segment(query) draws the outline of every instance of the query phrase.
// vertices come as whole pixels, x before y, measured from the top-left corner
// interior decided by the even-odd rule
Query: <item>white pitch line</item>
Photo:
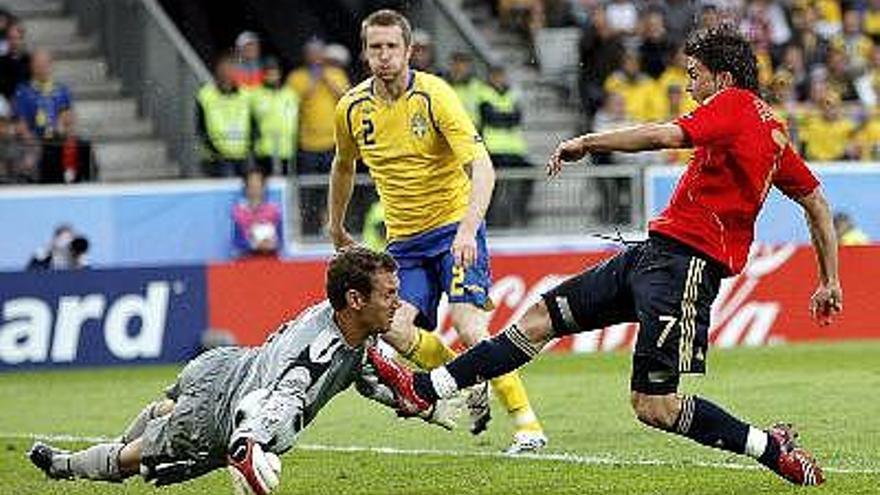
[[[699,467],[730,470],[758,470],[764,469],[755,464],[691,461],[672,461],[657,459],[631,459],[616,457],[612,455],[582,455],[567,453],[528,453],[509,455],[502,452],[466,451],[435,449],[406,449],[391,447],[341,446],[314,444],[297,444],[293,450],[317,451],[341,453],[369,453],[383,455],[410,456],[420,456],[425,455],[451,457],[471,457],[504,459],[513,461],[528,460],[586,465],[611,466],[624,466]],[[110,437],[96,436],[84,436],[64,434],[16,433],[0,432],[0,439],[17,440],[44,440],[52,442],[105,442],[114,440]],[[824,472],[842,474],[859,474],[880,475],[880,469],[867,468],[861,469],[830,467],[823,467]]]

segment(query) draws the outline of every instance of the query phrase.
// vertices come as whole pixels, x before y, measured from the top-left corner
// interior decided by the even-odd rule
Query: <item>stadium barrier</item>
[[[0,270],[19,270],[24,268],[35,251],[46,246],[56,226],[67,223],[90,240],[89,259],[93,266],[107,267],[200,264],[210,260],[226,260],[233,256],[233,236],[232,207],[242,194],[242,181],[238,179],[216,179],[123,184],[89,184],[11,187],[0,190],[0,223],[8,234],[0,245]],[[288,217],[288,182],[273,178],[268,185],[268,198],[281,205],[283,218]],[[281,238],[289,239],[289,232],[284,231]]]
[[[205,329],[229,330],[242,345],[257,345],[282,322],[323,298],[325,261],[317,259],[296,261],[252,260],[203,266],[12,274],[0,274],[0,371],[40,367],[110,365],[128,363],[178,362],[196,355]],[[814,253],[808,247],[756,245],[744,274],[724,280],[712,314],[711,342],[715,347],[754,346],[821,340],[880,339],[880,316],[873,310],[874,280],[880,279],[880,246],[851,247],[841,250],[841,273],[845,296],[845,312],[832,327],[821,328],[811,321],[807,309],[809,298],[816,285]],[[492,264],[494,284],[490,294],[497,305],[490,323],[493,334],[517,319],[547,288],[614,253],[610,251],[575,251],[567,252],[495,253]],[[637,329],[634,324],[623,324],[559,340],[550,347],[559,352],[591,352],[628,349],[634,344]],[[447,306],[443,304],[438,315],[444,338],[453,343],[456,335],[449,327]]]
[[[876,213],[880,208],[880,197],[876,193],[880,188],[880,163],[837,162],[817,165],[812,167],[822,183],[823,190],[835,212],[845,212],[871,239],[880,239],[880,217]],[[809,242],[809,235],[800,207],[785,198],[777,189],[772,188],[756,224],[756,239],[769,243],[799,242],[804,244]],[[682,172],[683,167],[648,167],[645,172],[644,212],[647,218],[651,218],[664,209]]]

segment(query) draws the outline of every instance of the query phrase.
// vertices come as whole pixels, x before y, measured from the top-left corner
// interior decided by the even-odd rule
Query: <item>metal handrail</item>
[[[213,80],[212,74],[207,67],[159,4],[158,0],[140,0],[147,12],[154,18],[164,34],[165,34],[175,47],[182,58],[189,67],[196,75],[200,83],[206,83]]]

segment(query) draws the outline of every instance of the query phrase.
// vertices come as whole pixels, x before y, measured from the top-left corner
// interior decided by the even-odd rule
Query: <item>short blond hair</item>
[[[398,26],[401,30],[406,48],[412,45],[412,28],[407,18],[397,11],[390,9],[382,9],[372,13],[364,19],[361,25],[361,36],[362,44],[365,45],[366,41],[366,31],[368,27],[375,26],[382,26],[386,27],[393,26]]]

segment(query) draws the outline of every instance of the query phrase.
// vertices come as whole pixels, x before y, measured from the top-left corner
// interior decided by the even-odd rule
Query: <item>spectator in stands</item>
[[[340,44],[331,44],[325,47],[325,63],[329,66],[331,66],[347,72],[351,61],[351,56],[349,50],[344,46]]]
[[[602,106],[605,95],[603,86],[606,79],[617,68],[623,55],[624,49],[621,37],[608,26],[604,9],[596,7],[591,10],[590,23],[583,27],[579,45],[580,75],[579,79],[582,103],[587,119],[591,122],[597,111]]]
[[[0,56],[0,94],[9,100],[13,98],[16,89],[20,84],[25,83],[31,78],[31,56],[26,49],[24,37],[25,33],[23,25],[19,22],[14,22],[6,29],[6,53]]]
[[[362,243],[374,251],[384,252],[387,244],[384,208],[381,201],[376,200],[368,209],[364,220],[364,224],[362,232]]]
[[[858,99],[858,95],[855,89],[853,74],[849,69],[848,56],[844,50],[833,48],[829,50],[827,57],[827,80],[829,87],[837,93],[843,101],[848,102],[854,101]]]
[[[441,73],[435,65],[435,48],[432,37],[427,31],[420,29],[414,29],[412,33],[412,46],[411,44],[412,53],[410,63],[412,69],[435,74]]]
[[[497,6],[497,13],[502,26],[506,29],[521,33],[530,39],[533,26],[543,24],[543,15],[541,7],[541,0],[497,0],[492,3]]]
[[[740,25],[742,31],[746,33],[755,48],[761,49],[770,53],[778,54],[782,47],[791,39],[792,34],[783,6],[778,3],[767,0],[751,0],[747,5],[744,16]]]
[[[862,16],[856,9],[847,9],[843,15],[843,29],[841,34],[833,39],[831,44],[834,49],[841,50],[846,53],[848,61],[847,70],[852,74],[857,74],[863,70],[867,64],[870,58],[873,45],[872,39],[862,32]]]
[[[40,163],[39,177],[41,183],[70,183],[90,181],[95,178],[97,168],[91,141],[78,135],[75,124],[75,115],[73,109],[68,109],[61,112],[59,119],[59,130],[57,134],[43,141],[42,159]]]
[[[244,31],[237,36],[235,43],[236,62],[233,74],[233,79],[236,85],[242,89],[249,89],[259,87],[263,84],[263,80],[265,76],[265,71],[261,57],[261,46],[259,36],[255,33],[251,31]]]
[[[83,269],[88,267],[88,262],[86,257],[89,247],[89,242],[87,238],[74,232],[70,225],[63,224],[56,227],[52,238],[47,246],[36,251],[27,265],[27,270],[32,271],[67,270]]]
[[[206,83],[198,92],[196,110],[196,129],[201,141],[203,152],[203,170],[209,177],[230,177],[243,174],[251,149],[253,140],[257,127],[253,121],[249,95],[237,87],[233,79],[235,67],[231,57],[225,54],[219,57],[215,64],[215,82]]]
[[[664,71],[674,48],[669,41],[664,23],[662,11],[652,8],[647,12],[642,21],[642,35],[639,47],[639,54],[644,72],[652,78],[658,78]]]
[[[815,32],[824,38],[828,39],[840,33],[842,21],[842,12],[839,0],[814,0],[813,3],[816,16]]]
[[[479,99],[479,113],[480,131],[493,165],[499,171],[531,168],[527,155],[527,146],[522,131],[522,112],[516,92],[511,88],[504,67],[497,66],[490,68],[488,86],[481,91]],[[526,227],[528,220],[528,206],[532,193],[532,179],[508,179],[496,181],[493,198],[486,216],[490,226],[516,227]]]
[[[455,91],[470,116],[478,128],[480,127],[478,104],[481,92],[486,85],[474,75],[472,57],[468,54],[464,52],[453,52],[450,58],[449,70],[446,78],[450,85]]]
[[[244,195],[233,207],[232,214],[234,232],[233,237],[233,243],[236,254],[243,257],[258,256],[277,256],[283,247],[282,234],[282,219],[280,206],[273,202],[268,201],[266,197],[266,178],[260,170],[255,168],[247,172],[244,179]]]
[[[791,79],[792,87],[798,101],[802,101],[806,100],[809,94],[809,75],[805,64],[803,50],[798,44],[790,43],[784,47],[781,62],[776,72],[785,71]]]
[[[768,88],[766,101],[771,104],[777,117],[783,120],[786,124],[788,133],[791,140],[795,142],[799,141],[799,124],[798,119],[802,112],[801,107],[797,99],[792,74],[785,69],[781,68],[776,73]]]
[[[39,49],[33,53],[31,60],[31,80],[26,83],[19,84],[15,92],[14,109],[18,118],[25,123],[29,132],[41,139],[52,138],[59,130],[59,117],[63,111],[72,108],[72,100],[70,92],[66,86],[55,81],[53,77],[52,58],[48,51]]]
[[[707,2],[701,6],[698,25],[698,29],[708,30],[718,27],[721,23],[721,15],[716,4]]]
[[[14,16],[0,5],[0,56],[5,56],[8,50],[7,30],[14,21]]]
[[[645,122],[659,119],[662,112],[662,101],[658,101],[656,97],[656,86],[654,81],[642,72],[638,54],[632,51],[626,51],[621,62],[621,69],[613,73],[606,79],[604,87],[606,93],[618,93],[623,97],[626,107],[627,115],[639,122]]]
[[[258,137],[255,147],[255,161],[262,172],[267,176],[278,170],[285,175],[291,170],[296,151],[299,119],[299,95],[287,85],[283,85],[281,69],[277,59],[269,58],[265,61],[263,84],[252,90],[253,112],[258,129]]]
[[[840,107],[841,101],[839,96],[834,90],[829,90],[821,103],[820,114],[807,119],[800,131],[800,136],[803,142],[805,158],[809,161],[830,161],[843,160],[855,155],[851,141],[856,127],[852,120],[842,116]]]
[[[863,106],[870,109],[877,107],[880,103],[880,43],[872,47],[870,59],[864,73],[854,82],[855,89]]]
[[[326,63],[325,46],[322,41],[315,39],[308,42],[304,47],[305,65],[295,70],[288,76],[287,84],[300,96],[299,143],[296,164],[297,174],[329,174],[335,147],[334,136],[334,119],[336,102],[348,89],[350,85],[348,77],[344,70]],[[319,233],[325,222],[326,212],[326,186],[318,188],[311,187],[302,189],[301,201],[303,206],[302,219],[303,232],[311,235]]]
[[[22,183],[35,182],[37,175],[37,164],[39,157],[39,147],[34,138],[28,135],[23,125],[17,124],[13,118],[11,105],[0,95],[0,183]]]
[[[669,96],[673,88],[686,89],[689,83],[686,67],[687,57],[682,46],[677,49],[663,72],[657,80],[657,86],[656,95],[663,100],[662,108],[664,109],[662,120],[668,120],[691,111],[697,107],[697,103],[693,99],[690,94],[686,92],[682,95],[680,105],[681,112],[672,114],[668,113],[668,109],[680,106],[669,102]]]
[[[872,38],[873,42],[876,44],[880,44],[880,0],[869,0],[867,9],[864,13],[863,25],[865,34]]]
[[[837,212],[833,218],[833,222],[837,236],[839,246],[846,246],[867,245],[871,243],[870,239],[866,233],[857,227],[849,215],[843,212]]]
[[[791,12],[791,21],[794,32],[792,42],[801,48],[805,64],[808,71],[819,65],[824,64],[827,58],[828,46],[827,40],[818,34],[817,27],[817,16],[815,8],[809,5],[795,6]]]
[[[856,149],[856,157],[861,160],[866,161],[880,161],[880,107],[877,107],[871,114],[860,130],[856,134],[854,138],[854,142]]]

